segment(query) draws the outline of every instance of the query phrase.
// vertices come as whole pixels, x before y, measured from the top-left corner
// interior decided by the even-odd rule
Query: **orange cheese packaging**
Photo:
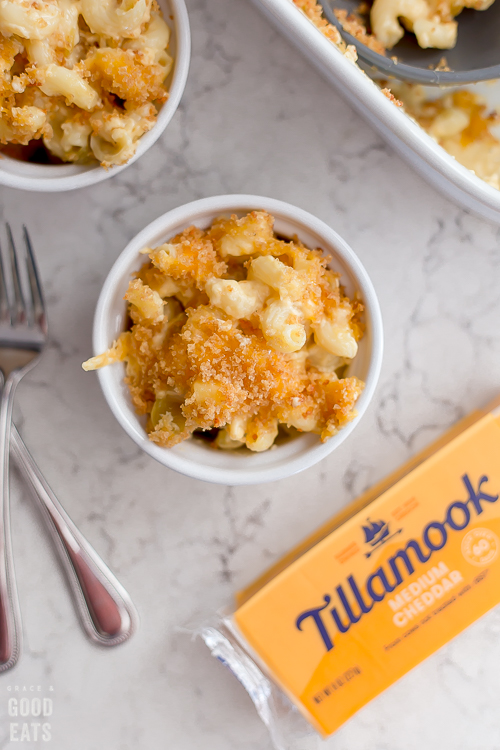
[[[385,481],[376,486],[312,536],[249,587],[237,595],[237,610],[224,621],[225,633],[236,649],[231,656],[218,654],[249,689],[249,663],[275,689],[279,688],[322,737],[333,733],[360,708],[500,602],[500,406],[487,411],[475,413]]]

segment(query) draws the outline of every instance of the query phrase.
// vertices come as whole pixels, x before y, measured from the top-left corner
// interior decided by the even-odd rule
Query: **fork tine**
[[[26,248],[26,262],[30,289],[31,293],[32,309],[34,317],[34,321],[39,325],[44,325],[45,321],[45,303],[39,274],[29,234],[26,226],[23,224],[23,231]]]
[[[2,251],[0,246],[0,319],[10,318],[10,309],[9,302],[6,285]]]
[[[6,226],[7,230],[12,279],[14,291],[14,304],[11,308],[11,318],[13,324],[24,322],[26,315],[26,304],[23,295],[19,273],[19,267],[17,258],[17,254],[10,225],[7,222]]]

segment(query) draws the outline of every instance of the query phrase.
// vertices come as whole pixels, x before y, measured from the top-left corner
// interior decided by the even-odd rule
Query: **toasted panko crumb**
[[[82,70],[88,73],[88,80],[97,85],[98,89],[108,91],[122,99],[136,104],[140,104],[150,101],[162,102],[166,100],[167,93],[163,83],[165,76],[164,71],[161,66],[153,61],[149,55],[142,51],[125,50],[118,48],[92,49],[81,65]]]
[[[205,238],[205,233],[195,227],[190,227],[186,231],[155,249],[146,249],[141,252],[149,255],[153,265],[162,273],[176,280],[191,280],[199,289],[203,289],[207,280],[213,276],[221,277],[227,269],[224,261],[218,257],[211,241]]]
[[[402,107],[404,106],[402,102],[394,96],[394,94],[386,87],[381,89],[382,94],[397,107]]]
[[[169,448],[196,433],[210,432],[214,447],[234,449],[244,445],[254,452],[269,449],[277,436],[280,425],[288,430],[315,432],[325,441],[355,417],[355,405],[364,385],[357,377],[341,377],[364,332],[361,300],[345,297],[337,274],[326,267],[328,260],[320,250],[307,249],[297,238],[286,240],[275,236],[273,216],[256,210],[245,216],[219,217],[206,231],[192,226],[158,247],[142,250],[150,258],[130,283],[126,296],[131,326],[107,352],[84,363],[84,369],[96,369],[121,359],[126,365],[126,379],[137,413],[147,416],[147,431],[152,442]],[[289,327],[292,334],[297,326],[306,342],[303,346],[287,333]],[[212,295],[216,279],[231,280],[230,284],[219,284],[217,295]],[[255,292],[250,307],[246,295]]]
[[[343,40],[340,33],[336,27],[328,22],[328,20],[324,17],[321,5],[315,0],[291,0],[312,22],[321,32],[345,54],[347,53],[349,58],[355,63],[357,57],[355,49],[352,45],[347,46]]]
[[[358,16],[354,14],[350,14],[344,9],[335,9],[334,13],[345,31],[350,34],[361,43],[368,47],[379,54],[385,55],[386,49],[382,43],[372,33],[368,33],[366,26]]]

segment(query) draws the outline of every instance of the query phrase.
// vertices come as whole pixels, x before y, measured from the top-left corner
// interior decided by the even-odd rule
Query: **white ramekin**
[[[171,120],[178,106],[185,87],[189,68],[191,49],[189,18],[184,0],[158,0],[162,12],[172,31],[169,51],[174,59],[174,67],[169,80],[169,98],[161,108],[154,127],[140,138],[135,155],[124,165],[107,170],[100,166],[81,166],[72,164],[52,165],[41,165],[24,162],[1,155],[0,162],[0,185],[31,191],[46,192],[60,192],[93,185],[116,175],[139,158],[156,142]]]
[[[132,405],[127,386],[123,382],[124,366],[120,363],[99,370],[98,375],[104,395],[115,417],[130,437],[148,454],[167,467],[194,478],[227,485],[257,484],[282,479],[312,466],[335,450],[355,428],[371,400],[380,372],[383,350],[382,320],[376,293],[363,266],[345,241],[325,223],[303,210],[284,202],[259,196],[245,195],[227,195],[207,198],[187,204],[168,212],[142,230],[128,245],[115,262],[103,286],[96,309],[93,334],[93,347],[96,354],[105,351],[124,328],[126,305],[123,298],[132,274],[145,262],[139,251],[145,246],[157,246],[192,224],[206,229],[217,215],[235,213],[242,214],[255,209],[266,210],[275,217],[275,230],[286,236],[297,235],[308,247],[320,247],[333,257],[331,267],[338,272],[349,296],[359,292],[366,308],[366,332],[349,372],[365,381],[366,386],[357,404],[358,416],[336,435],[322,444],[317,435],[305,434],[262,453],[218,451],[195,439],[187,440],[171,449],[162,448],[149,440],[144,428],[145,421],[137,416]]]

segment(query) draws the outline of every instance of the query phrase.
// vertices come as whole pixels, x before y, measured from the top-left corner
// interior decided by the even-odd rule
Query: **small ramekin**
[[[105,398],[117,420],[132,439],[148,454],[164,465],[190,477],[226,485],[250,485],[283,479],[312,466],[331,453],[349,436],[361,419],[373,395],[380,372],[383,352],[383,334],[381,313],[374,288],[362,264],[344,240],[326,224],[306,211],[284,202],[259,196],[245,195],[227,195],[207,198],[187,204],[168,212],[142,230],[128,245],[115,262],[104,284],[98,302],[94,319],[93,344],[95,355],[108,348],[124,328],[126,305],[123,299],[132,275],[144,262],[144,257],[138,253],[145,246],[158,246],[191,224],[206,229],[219,214],[243,214],[256,209],[265,210],[274,216],[276,231],[285,236],[297,235],[308,247],[320,247],[332,257],[331,268],[339,272],[349,297],[358,291],[365,306],[366,333],[360,343],[359,350],[349,369],[349,374],[359,376],[367,384],[357,403],[357,417],[323,444],[317,435],[305,434],[261,453],[218,451],[192,438],[170,449],[162,448],[149,440],[144,427],[146,421],[135,414],[124,378],[124,364],[115,364],[99,370],[98,375]]]
[[[72,164],[50,165],[40,165],[13,159],[0,153],[0,185],[37,192],[61,192],[89,186],[100,182],[116,175],[139,158],[156,142],[171,120],[178,106],[185,87],[190,63],[191,45],[189,18],[184,0],[158,0],[163,14],[172,31],[169,50],[174,59],[174,67],[169,79],[169,97],[160,110],[154,127],[140,138],[135,155],[124,165],[105,170],[101,165],[84,166]]]

